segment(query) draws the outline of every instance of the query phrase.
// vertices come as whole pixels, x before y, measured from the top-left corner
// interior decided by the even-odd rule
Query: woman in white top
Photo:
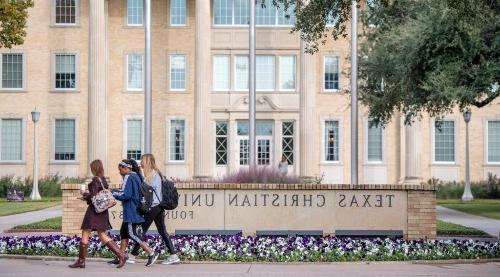
[[[156,224],[157,230],[165,244],[170,254],[161,264],[171,264],[178,263],[180,260],[166,230],[164,210],[159,205],[162,200],[162,176],[156,164],[154,156],[151,154],[144,154],[141,158],[141,165],[144,176],[144,181],[154,189],[152,206],[150,211],[144,215],[145,222],[142,225],[143,233],[146,234],[146,233],[153,222]],[[139,248],[136,244],[131,253],[134,257],[138,255]],[[130,260],[134,260],[132,256]]]

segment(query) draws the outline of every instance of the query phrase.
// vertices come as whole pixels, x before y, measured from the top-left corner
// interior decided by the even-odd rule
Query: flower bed
[[[500,242],[481,242],[470,240],[448,240],[414,241],[383,239],[342,239],[333,237],[265,237],[225,236],[194,236],[192,237],[173,237],[173,242],[182,260],[189,261],[240,261],[249,262],[254,261],[277,262],[323,262],[346,261],[395,261],[418,260],[467,259],[500,258]],[[78,256],[79,237],[57,236],[28,236],[26,237],[0,237],[0,254],[36,255],[57,256]],[[100,243],[97,237],[91,237],[88,253],[88,257],[113,257],[112,253]],[[148,243],[165,257],[160,236],[147,236]],[[119,237],[113,237],[117,241]]]

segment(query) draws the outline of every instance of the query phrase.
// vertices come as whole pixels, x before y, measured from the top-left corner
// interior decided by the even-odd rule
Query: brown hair
[[[98,159],[93,161],[90,164],[91,171],[94,176],[101,177],[101,178],[104,177],[104,170],[103,165],[101,160]]]
[[[144,176],[147,182],[151,183],[154,175],[155,171],[159,174],[161,174],[156,164],[154,156],[151,154],[143,154],[141,158],[141,163],[143,167],[143,170]]]

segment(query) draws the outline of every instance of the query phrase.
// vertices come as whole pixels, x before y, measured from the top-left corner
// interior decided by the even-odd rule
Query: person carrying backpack
[[[123,208],[123,222],[120,231],[121,242],[120,249],[125,255],[128,244],[130,238],[148,254],[148,261],[145,266],[152,266],[159,256],[159,254],[152,250],[143,239],[141,224],[145,221],[143,216],[139,214],[138,207],[140,204],[140,187],[142,182],[142,178],[140,175],[140,170],[135,161],[126,159],[120,162],[118,168],[124,179],[123,185],[121,190],[113,190],[113,196],[118,200],[122,202]]]
[[[166,265],[174,264],[180,262],[180,260],[169,236],[167,232],[165,224],[164,202],[163,195],[166,193],[162,189],[163,178],[156,164],[154,156],[151,154],[144,154],[141,158],[141,165],[144,176],[144,182],[152,187],[154,193],[151,208],[144,216],[146,221],[142,223],[142,227],[144,234],[147,232],[153,222],[155,223],[157,230],[170,254],[162,263]],[[139,252],[139,246],[136,244],[131,252],[130,261],[133,261],[135,256],[137,256]],[[174,194],[177,194],[176,190]]]

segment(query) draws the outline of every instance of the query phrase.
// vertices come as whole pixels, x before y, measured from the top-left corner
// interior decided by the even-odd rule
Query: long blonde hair
[[[161,173],[160,172],[156,164],[154,156],[151,154],[145,154],[141,156],[141,163],[145,180],[150,184],[151,184],[155,173],[155,171],[159,174]]]

